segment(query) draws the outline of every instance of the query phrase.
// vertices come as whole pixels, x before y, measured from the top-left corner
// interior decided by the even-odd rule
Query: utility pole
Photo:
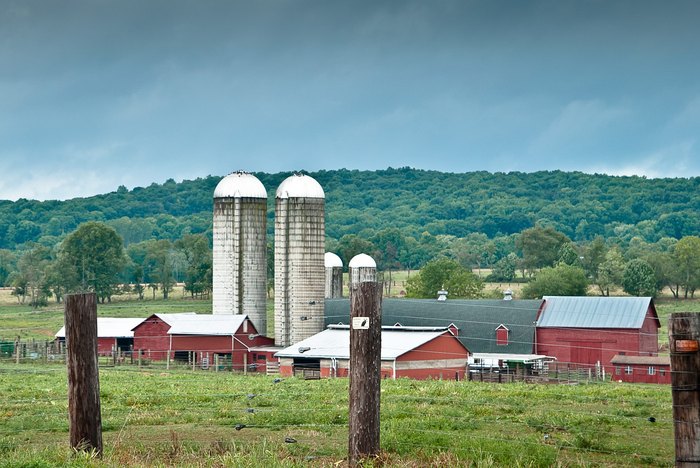
[[[675,449],[675,466],[685,468],[700,466],[700,314],[694,313],[672,313],[668,322],[671,364],[671,372]]]
[[[378,455],[380,450],[380,419],[381,345],[381,314],[382,284],[374,281],[356,282],[351,284],[350,356],[349,363],[350,368],[349,415],[349,466],[356,466],[364,459]]]
[[[97,338],[97,302],[95,293],[66,295],[64,313],[66,337],[66,360],[68,376],[68,403],[70,444],[73,449],[89,451],[94,449],[101,457],[102,451],[102,439]]]

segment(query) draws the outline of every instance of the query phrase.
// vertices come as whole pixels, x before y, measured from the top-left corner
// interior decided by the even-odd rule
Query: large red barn
[[[469,352],[457,338],[451,328],[419,327],[397,327],[382,327],[381,342],[381,374],[383,378],[392,378],[407,377],[417,379],[464,379]],[[350,333],[348,325],[330,325],[327,329],[278,352],[281,375],[313,375],[319,377],[343,377],[348,375]]]
[[[192,359],[198,364],[214,363],[215,355],[225,359],[232,365],[233,369],[242,370],[252,363],[251,347],[270,345],[272,340],[260,334],[246,315],[154,314],[134,329],[134,348],[154,360],[164,360],[169,355],[174,361],[188,361]]]
[[[652,298],[648,297],[579,297],[545,296],[538,317],[536,329],[536,353],[555,357],[560,365],[564,363],[571,363],[578,366],[600,366],[610,373],[613,369],[611,361],[615,355],[642,356],[656,356],[658,352],[658,331],[660,323]]]

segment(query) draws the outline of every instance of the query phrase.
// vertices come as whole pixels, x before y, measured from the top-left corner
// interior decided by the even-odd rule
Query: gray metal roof
[[[349,343],[350,335],[348,326],[333,326],[321,332],[284,349],[274,355],[278,357],[305,358],[326,358],[349,359]],[[381,360],[393,360],[406,353],[446,333],[450,333],[448,329],[434,330],[420,330],[416,328],[408,329],[402,329],[402,327],[383,327],[381,335]],[[301,353],[299,349],[310,348]]]
[[[550,328],[554,327],[567,328],[641,328],[650,305],[656,316],[654,305],[651,297],[601,297],[543,296],[542,312],[538,320],[537,326],[541,328]]]
[[[382,301],[382,324],[390,326],[399,323],[404,326],[446,327],[453,323],[459,330],[457,338],[472,353],[494,353],[531,354],[534,348],[535,323],[542,300],[463,300],[449,299],[445,301],[439,301],[432,299],[405,299],[387,298]],[[349,323],[350,307],[349,299],[325,299],[325,324]],[[505,345],[496,345],[496,329],[502,324],[509,329],[509,343]]]
[[[133,338],[133,328],[134,328],[145,320],[145,318],[123,318],[97,317],[97,334],[98,338]],[[54,336],[60,338],[65,338],[65,325]]]

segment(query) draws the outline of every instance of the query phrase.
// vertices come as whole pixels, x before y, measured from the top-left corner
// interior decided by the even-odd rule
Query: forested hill
[[[417,239],[424,233],[465,237],[472,233],[484,233],[491,239],[517,233],[536,224],[553,227],[576,241],[584,241],[599,235],[606,237],[640,237],[650,242],[666,237],[680,238],[685,235],[697,235],[700,227],[700,178],[654,179],[583,174],[578,172],[490,173],[486,172],[446,173],[405,168],[390,169],[378,171],[337,170],[308,173],[318,180],[326,192],[327,214],[327,236],[337,240],[349,233],[368,238],[385,228],[399,227],[403,234]],[[52,247],[82,222],[90,220],[105,221],[116,229],[128,244],[152,238],[177,239],[188,233],[211,232],[212,194],[221,177],[210,176],[177,183],[173,181],[128,190],[123,187],[112,193],[63,201],[0,201],[0,248],[15,249],[32,240]],[[255,173],[270,192],[269,217],[273,219],[274,193],[277,185],[291,173]]]

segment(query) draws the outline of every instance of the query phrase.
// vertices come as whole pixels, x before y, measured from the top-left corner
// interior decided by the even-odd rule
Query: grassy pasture
[[[4,397],[0,402],[0,466],[217,466],[342,466],[347,452],[348,379],[306,381],[290,377],[275,384],[272,377],[198,371],[150,369],[102,368],[100,374],[103,430],[105,451],[103,460],[93,460],[87,455],[74,455],[68,448],[66,378],[64,366],[36,366],[0,364],[0,385]],[[469,382],[399,380],[382,382],[381,462],[386,466],[672,466],[673,444],[670,388],[664,386],[617,384],[562,385],[492,384]],[[289,436],[297,442],[284,442]],[[646,419],[656,417],[654,424]]]

